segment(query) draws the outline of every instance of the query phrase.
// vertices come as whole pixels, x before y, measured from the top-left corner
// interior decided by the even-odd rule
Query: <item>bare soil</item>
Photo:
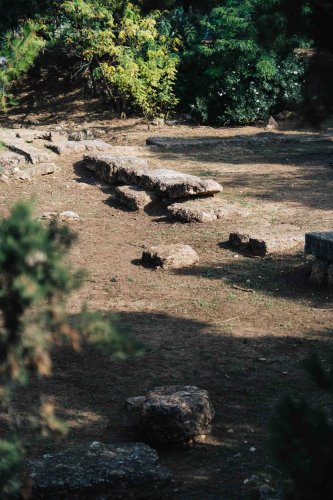
[[[166,126],[149,131],[140,120],[119,121],[88,112],[78,104],[56,117],[58,125],[71,128],[95,127],[107,130],[104,138],[120,150],[148,159],[152,165],[166,166],[181,171],[214,178],[225,187],[220,199],[236,205],[242,214],[204,224],[170,223],[162,213],[129,212],[109,201],[113,190],[76,164],[81,157],[58,159],[60,171],[52,175],[0,185],[0,214],[5,217],[15,200],[34,197],[36,217],[47,211],[74,210],[82,220],[70,223],[80,237],[70,256],[73,267],[87,268],[88,276],[83,287],[69,300],[69,312],[75,317],[84,303],[109,315],[117,314],[123,324],[129,327],[146,348],[142,357],[120,362],[91,349],[76,354],[64,349],[54,351],[54,376],[49,380],[34,383],[20,391],[16,410],[23,418],[34,403],[38,389],[54,400],[58,414],[71,428],[65,441],[49,445],[49,449],[95,440],[111,442],[135,440],[123,427],[123,406],[128,397],[139,395],[156,386],[174,384],[194,384],[209,391],[216,413],[213,435],[188,449],[160,449],[161,461],[173,471],[174,479],[165,498],[180,499],[225,499],[258,498],[258,485],[267,482],[275,487],[281,478],[269,450],[269,428],[276,404],[285,393],[312,396],[313,387],[302,367],[303,360],[316,350],[325,360],[331,348],[333,297],[331,289],[314,289],[308,282],[309,266],[300,250],[290,254],[256,259],[233,252],[225,244],[230,232],[239,229],[254,231],[264,228],[272,234],[280,234],[332,230],[333,214],[333,145],[328,128],[325,133],[287,129],[283,130],[289,141],[248,142],[247,137],[266,132],[263,128],[213,129],[208,127]],[[198,253],[201,261],[196,267],[179,271],[151,270],[138,265],[143,246],[162,243],[189,243]],[[146,138],[152,135],[187,137],[221,137],[244,136],[244,142],[164,151],[145,147]],[[22,123],[25,114],[18,111],[1,120],[7,126]],[[37,115],[39,128],[57,122],[45,111]],[[30,433],[30,452],[35,454],[46,448]],[[321,139],[314,142],[296,141],[295,137]]]

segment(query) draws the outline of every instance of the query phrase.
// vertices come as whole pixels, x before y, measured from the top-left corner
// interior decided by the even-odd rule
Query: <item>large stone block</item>
[[[200,261],[198,255],[192,247],[188,245],[178,244],[161,244],[155,247],[151,247],[143,252],[142,257],[142,263],[145,264],[151,265],[165,269],[176,269],[189,267],[194,265]]]
[[[331,232],[313,232],[305,234],[305,253],[314,255],[316,257],[321,259],[325,259],[333,262],[333,231]]]
[[[300,248],[303,243],[303,235],[299,234],[292,234],[280,236],[269,234],[251,234],[240,231],[237,231],[229,234],[229,243],[232,248],[237,249],[245,250],[256,256],[264,256],[270,254],[276,254],[288,252]]]
[[[72,500],[92,499],[97,500],[132,499],[160,499],[164,488],[170,481],[171,475],[168,470],[160,466],[158,456],[155,450],[142,443],[113,445],[95,442],[90,445],[82,445],[75,448],[54,454],[48,454],[36,459],[27,461],[28,477],[31,483],[32,493],[31,498],[55,500],[61,499]]]
[[[189,200],[179,203],[174,203],[168,206],[167,213],[170,219],[188,223],[192,222],[199,223],[203,223],[226,218],[232,214],[240,212],[230,205],[227,205],[224,201],[223,206],[221,201],[211,197],[208,198]]]
[[[38,163],[42,163],[49,162],[50,158],[48,153],[44,150],[39,149],[25,142],[21,139],[17,138],[12,140],[5,140],[4,143],[9,149],[24,156],[30,162],[34,164]]]
[[[144,436],[147,441],[160,445],[181,443],[186,444],[190,442],[197,436],[205,436],[211,432],[211,425],[214,415],[214,411],[207,392],[194,386],[169,386],[167,387],[159,387],[149,391],[147,395],[131,398],[127,400],[126,410],[130,425],[139,430]]]
[[[130,210],[136,211],[144,208],[150,204],[154,199],[153,193],[146,191],[134,186],[120,186],[115,189],[115,197],[119,202],[125,206]]]
[[[148,169],[147,161],[136,157],[126,156],[116,156],[109,154],[111,155],[85,155],[83,161],[83,165],[89,170],[95,173],[100,178],[111,184],[127,184],[140,185],[142,175],[144,171]]]
[[[219,183],[211,179],[204,180],[196,176],[182,173],[180,172],[168,169],[158,169],[146,172],[142,176],[141,185],[146,189],[154,191],[161,197],[172,199],[183,198],[195,196],[203,196],[221,192],[223,188]]]

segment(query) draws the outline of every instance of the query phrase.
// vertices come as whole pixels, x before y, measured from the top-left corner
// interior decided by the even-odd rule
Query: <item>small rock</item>
[[[142,263],[144,263],[165,269],[175,269],[193,266],[200,261],[198,255],[192,247],[188,245],[178,244],[162,244],[151,248],[144,251],[142,255]]]
[[[126,408],[130,423],[134,427],[138,428],[149,442],[158,444],[177,443],[188,444],[197,436],[208,435],[211,431],[211,425],[214,415],[214,410],[210,402],[207,391],[198,388],[194,386],[170,386],[166,387],[158,387],[149,392],[146,396],[131,398],[127,400]]]
[[[47,220],[54,219],[58,217],[58,212],[52,211],[48,212],[44,212],[41,216],[41,219],[45,219]]]
[[[273,130],[277,130],[279,127],[279,126],[275,119],[271,116],[269,119],[267,127],[267,129]]]
[[[58,216],[58,219],[62,221],[71,220],[77,220],[79,219],[79,215],[75,212],[71,211],[63,211],[65,212],[61,212]]]

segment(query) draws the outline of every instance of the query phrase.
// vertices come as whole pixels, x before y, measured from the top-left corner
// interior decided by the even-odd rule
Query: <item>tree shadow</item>
[[[29,414],[32,402],[40,391],[55,401],[59,417],[69,424],[71,431],[60,447],[96,440],[111,442],[135,441],[137,437],[124,426],[123,408],[127,398],[144,394],[153,387],[164,385],[196,385],[209,391],[216,413],[213,435],[207,442],[186,450],[169,448],[160,450],[161,462],[171,468],[176,482],[171,484],[167,498],[250,498],[252,486],[244,484],[244,480],[264,470],[273,461],[269,455],[268,442],[269,423],[278,400],[285,393],[311,397],[312,388],[299,363],[315,350],[322,354],[330,350],[330,332],[324,331],[305,338],[293,335],[277,337],[269,336],[249,337],[231,334],[229,325],[222,317],[217,325],[165,314],[128,311],[119,315],[122,325],[132,329],[135,335],[147,347],[143,357],[122,361],[116,360],[92,347],[87,346],[79,352],[59,347],[53,352],[54,376],[35,383],[19,391],[15,409],[22,416]],[[34,435],[30,430],[31,453],[36,454],[33,443]],[[257,449],[251,454],[250,447]]]
[[[242,256],[236,260],[221,265],[213,264],[201,265],[189,268],[172,271],[176,274],[218,280],[237,289],[237,287],[244,288],[244,291],[249,290],[253,293],[263,293],[269,296],[287,299],[293,301],[301,301],[305,300],[309,302],[314,306],[333,305],[333,288],[316,286],[310,283],[309,277],[311,270],[311,263],[304,259],[302,252],[297,254],[278,256],[269,256],[262,258],[254,258],[246,255]]]

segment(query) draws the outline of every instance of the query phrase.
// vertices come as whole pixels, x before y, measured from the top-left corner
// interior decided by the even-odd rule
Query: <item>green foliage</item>
[[[34,219],[31,204],[22,202],[14,206],[9,217],[0,222],[0,392],[0,403],[8,412],[8,420],[14,432],[17,424],[10,409],[12,396],[18,383],[23,384],[28,382],[31,376],[49,376],[53,373],[50,352],[53,345],[69,345],[78,351],[85,341],[108,353],[123,359],[138,352],[139,344],[119,325],[106,321],[98,314],[83,312],[76,328],[68,322],[65,307],[65,297],[82,283],[82,272],[73,273],[66,262],[66,256],[76,237],[67,227],[54,221],[45,227],[41,221]],[[22,451],[14,437],[6,441],[0,441],[0,498],[8,498],[15,495],[20,487],[19,471],[21,466]],[[38,415],[34,415],[32,409],[29,421],[46,436],[50,434],[60,435],[66,431],[65,426],[55,417],[53,404],[45,401],[40,407]]]
[[[141,15],[139,8],[127,2],[119,8],[111,8],[108,1],[75,0],[77,1],[65,1],[59,6],[61,27],[58,42],[74,52],[83,62],[82,67],[92,79],[94,87],[101,86],[119,113],[125,112],[132,107],[139,109],[146,117],[164,115],[177,103],[173,90],[178,60],[176,53],[177,41],[158,32],[157,25],[158,13],[152,13],[146,16]]]
[[[266,119],[272,113],[297,106],[302,101],[302,81],[304,77],[305,61],[295,53],[293,49],[306,42],[297,36],[289,37],[286,34],[287,19],[280,13],[276,13],[254,0],[243,2],[236,0],[229,0],[222,6],[215,7],[206,15],[198,14],[186,15],[182,9],[178,9],[176,19],[178,29],[186,41],[180,69],[179,89],[182,103],[186,103],[194,117],[205,123],[209,122],[222,125],[250,123],[260,119]],[[270,38],[265,34],[269,30]]]
[[[304,399],[297,400],[290,397],[285,398],[280,404],[273,424],[272,447],[280,469],[292,480],[292,487],[288,497],[297,499],[310,500],[316,498],[331,499],[333,490],[332,468],[333,464],[333,362],[331,362],[331,368],[328,372],[323,368],[317,357],[313,357],[306,365],[319,389],[327,393],[328,397],[324,404],[314,406]]]
[[[44,45],[44,41],[37,35],[37,28],[36,24],[30,21],[22,25],[18,31],[10,31],[6,32],[0,44],[0,110],[7,110],[8,104],[12,104],[15,102],[9,91],[11,83],[20,79],[27,71],[33,63],[37,55]]]

